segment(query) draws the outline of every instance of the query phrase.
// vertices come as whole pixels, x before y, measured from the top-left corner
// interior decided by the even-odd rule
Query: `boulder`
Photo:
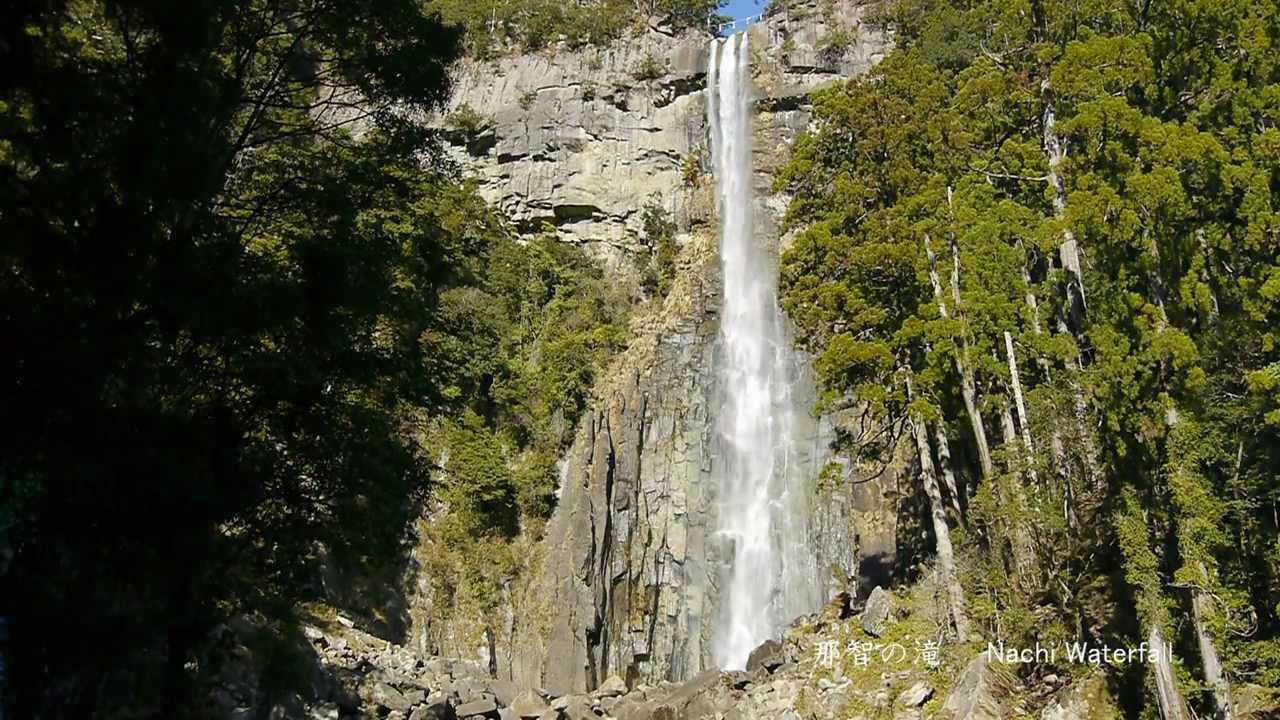
[[[655,716],[669,716],[673,718],[699,718],[707,716],[720,717],[734,704],[729,690],[721,681],[719,671],[709,670],[696,676],[676,689],[657,703],[654,708]]]
[[[761,669],[771,673],[784,663],[783,649],[781,644],[775,640],[771,639],[766,641],[753,650],[749,655],[746,666],[747,671],[751,672]]]
[[[622,695],[627,693],[628,689],[624,681],[615,674],[611,674],[605,681],[594,693],[601,697],[613,697]]]
[[[487,684],[490,691],[494,697],[497,704],[501,706],[510,706],[519,694],[519,690],[515,684],[509,680],[499,679],[490,679]]]
[[[384,682],[379,682],[374,685],[370,694],[370,700],[378,706],[391,711],[408,712],[412,707],[412,703],[400,692]]]
[[[448,696],[443,693],[435,693],[428,697],[424,703],[415,708],[408,720],[452,720],[452,709],[448,702]]]
[[[535,718],[552,709],[545,700],[533,690],[525,690],[518,695],[509,706],[511,711],[519,718]]]
[[[897,704],[902,707],[911,708],[920,707],[932,697],[934,693],[934,688],[924,681],[920,681],[913,684],[897,696]]]
[[[458,706],[455,711],[458,718],[497,716],[497,706],[495,702],[492,698],[482,698]]]
[[[988,663],[988,656],[984,653],[980,653],[969,662],[961,673],[943,705],[943,710],[950,712],[953,720],[999,720],[1002,716],[1001,707],[996,694],[1004,683],[1004,679],[996,669]]]
[[[568,703],[560,712],[561,717],[565,720],[596,720],[597,717],[587,699],[582,696],[571,696]],[[645,718],[649,718],[646,714]]]
[[[875,586],[868,598],[860,622],[861,627],[865,633],[874,637],[882,636],[888,623],[892,616],[894,604],[892,595],[879,586]]]

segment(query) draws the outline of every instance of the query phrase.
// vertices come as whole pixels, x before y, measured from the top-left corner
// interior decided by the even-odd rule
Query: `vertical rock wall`
[[[683,232],[676,280],[663,306],[643,311],[632,325],[633,342],[602,379],[568,456],[558,504],[544,539],[545,559],[521,591],[497,648],[499,675],[560,694],[592,688],[614,673],[636,683],[686,679],[710,666],[710,634],[718,607],[717,576],[723,554],[716,544],[712,468],[717,453],[709,410],[718,406],[715,373],[720,285],[709,187],[704,98],[708,37],[694,33],[675,38],[652,31],[605,48],[527,55],[465,66],[445,121],[456,162],[482,182],[481,193],[528,233],[549,223],[563,240],[581,244],[622,276],[635,266],[628,259],[640,250],[641,210],[650,201],[666,208]],[[814,89],[866,71],[888,51],[891,41],[883,32],[863,23],[864,8],[854,2],[835,2],[831,13],[816,3],[798,4],[751,27],[756,93],[756,227],[763,241],[784,245],[777,226],[787,198],[772,194],[772,179],[793,139],[810,122],[805,97]],[[843,590],[860,563],[859,507],[849,490],[817,490],[817,474],[828,461],[829,419],[805,428],[813,439],[811,456],[802,459],[815,479],[814,549],[820,568],[830,568],[829,592]],[[822,52],[823,41],[838,27],[852,32],[857,41],[844,52]],[[652,58],[662,70],[655,78],[643,71]],[[458,113],[471,114],[479,123],[458,124]],[[882,512],[872,494],[868,512]]]

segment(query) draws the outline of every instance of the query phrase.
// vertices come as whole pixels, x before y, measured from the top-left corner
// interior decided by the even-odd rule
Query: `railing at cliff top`
[[[765,13],[758,13],[758,14],[721,23],[714,24],[715,32],[716,36],[723,36],[727,34],[733,34],[739,31],[739,29],[748,27],[752,24],[759,21],[764,18]]]

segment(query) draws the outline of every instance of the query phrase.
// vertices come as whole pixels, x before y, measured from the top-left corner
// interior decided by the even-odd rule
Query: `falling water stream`
[[[723,276],[723,301],[718,372],[722,399],[716,421],[721,450],[715,473],[718,486],[718,534],[728,555],[720,587],[720,614],[713,638],[713,660],[723,669],[743,669],[753,648],[775,635],[796,616],[815,610],[820,603],[816,564],[809,540],[808,478],[797,460],[797,404],[793,395],[798,367],[777,305],[775,253],[756,235],[753,221],[752,136],[748,33],[712,40],[709,62],[707,104],[721,230],[720,247]]]

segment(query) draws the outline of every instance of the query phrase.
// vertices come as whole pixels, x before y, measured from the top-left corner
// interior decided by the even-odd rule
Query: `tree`
[[[0,234],[5,238],[0,323],[14,345],[4,356],[2,491],[15,509],[10,536],[16,552],[1,611],[12,618],[15,713],[35,717],[93,716],[127,704],[165,717],[195,708],[193,662],[210,630],[231,615],[250,612],[279,616],[304,592],[317,544],[356,558],[395,558],[427,476],[404,427],[406,407],[441,403],[442,391],[428,374],[418,339],[433,326],[438,292],[467,275],[470,247],[438,204],[443,177],[422,172],[418,154],[432,152],[411,114],[439,104],[458,39],[413,2],[347,3],[213,0],[192,5],[73,1],[7,4],[0,43],[8,72],[0,88]],[[367,129],[358,140],[349,130],[354,119]]]
[[[870,75],[816,96],[814,130],[800,138],[781,181],[795,194],[788,217],[802,229],[782,265],[783,302],[804,342],[817,351],[827,404],[860,403],[894,417],[903,411],[890,374],[911,369],[918,415],[968,416],[971,432],[937,434],[962,439],[956,476],[976,475],[970,528],[956,554],[975,553],[968,584],[997,591],[998,626],[979,602],[969,608],[975,626],[1034,639],[1073,628],[1077,636],[1172,642],[1179,662],[1204,680],[1204,690],[1188,684],[1173,659],[1161,658],[1146,680],[1152,707],[1168,718],[1208,713],[1230,718],[1233,682],[1272,682],[1280,625],[1270,593],[1276,589],[1275,483],[1277,362],[1274,199],[1280,187],[1274,98],[1280,75],[1274,8],[1234,2],[1145,5],[904,1],[884,3],[876,15],[895,25],[900,46]],[[982,416],[996,410],[1007,432],[990,454],[1008,459],[1005,472],[983,458]],[[1123,575],[1121,589],[1083,579]]]

